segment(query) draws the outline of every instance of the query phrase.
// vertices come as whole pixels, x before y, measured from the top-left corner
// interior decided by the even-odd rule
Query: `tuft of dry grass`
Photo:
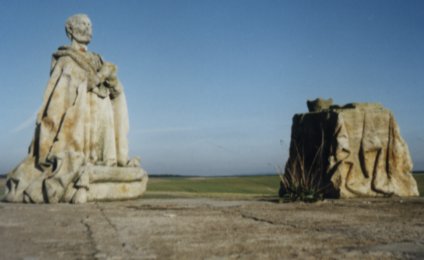
[[[284,174],[280,169],[279,174],[281,182],[279,194],[284,202],[295,201],[313,202],[324,199],[324,197],[331,185],[331,183],[327,183],[324,179],[326,173],[323,164],[323,148],[324,142],[322,141],[315,154],[311,163],[310,164],[306,163],[305,154],[304,150],[301,153],[296,145],[294,147],[296,154],[294,159],[288,162]]]

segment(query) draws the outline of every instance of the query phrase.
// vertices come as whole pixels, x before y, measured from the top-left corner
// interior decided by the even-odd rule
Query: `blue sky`
[[[131,156],[141,155],[143,167],[153,174],[220,175],[237,174],[274,173],[276,166],[283,166],[287,157],[292,114],[306,111],[306,100],[318,97],[332,97],[338,105],[350,102],[379,102],[392,110],[409,145],[416,169],[424,169],[424,118],[421,113],[424,96],[424,1],[377,0],[359,1],[273,1],[269,0],[151,1],[10,1],[1,0],[0,5],[0,61],[2,100],[0,106],[1,130],[0,143],[0,173],[7,173],[24,158],[33,134],[35,114],[41,104],[43,92],[48,79],[51,54],[58,46],[69,44],[64,32],[64,23],[67,17],[76,13],[88,13],[93,23],[93,39],[88,49],[101,54],[105,59],[118,65],[120,78],[124,85],[128,101],[131,128],[129,136]]]

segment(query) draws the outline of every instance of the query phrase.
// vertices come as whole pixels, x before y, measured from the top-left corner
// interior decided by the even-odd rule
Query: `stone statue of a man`
[[[85,14],[77,14],[67,19],[66,26],[66,33],[71,42],[70,46],[62,46],[53,54],[50,77],[45,91],[43,103],[37,116],[35,133],[27,158],[8,175],[5,200],[16,202],[84,202],[91,199],[95,200],[96,194],[86,195],[90,190],[90,179],[96,179],[94,171],[107,172],[110,179],[119,180],[110,169],[138,167],[138,160],[128,161],[128,148],[127,133],[129,128],[127,107],[123,88],[116,75],[116,66],[103,60],[100,55],[88,51],[87,46],[90,42],[92,37],[92,28],[90,19]],[[141,176],[136,175],[135,179],[140,180]]]

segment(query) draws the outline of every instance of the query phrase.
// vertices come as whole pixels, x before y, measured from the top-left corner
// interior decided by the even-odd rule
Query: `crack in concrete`
[[[83,219],[80,221],[83,226],[84,226],[86,230],[86,234],[89,241],[90,248],[91,248],[93,252],[92,251],[91,255],[94,259],[98,259],[96,256],[99,252],[98,248],[97,250],[97,245],[93,235],[93,232],[91,227],[89,223],[88,223]]]
[[[245,214],[240,212],[240,216],[243,218],[252,220],[256,222],[264,223],[272,225],[276,225],[281,226],[288,227],[292,229],[298,229],[299,227],[298,225],[286,223],[277,223],[273,221],[257,217]]]
[[[101,215],[106,221],[109,225],[116,233],[118,233],[118,229],[117,228],[112,222],[109,217],[108,217],[104,211],[104,208],[100,207],[101,206],[97,203],[95,203],[97,210],[98,208]]]
[[[162,206],[161,206],[144,205],[140,206],[128,206],[125,208],[136,210],[148,210],[157,211],[155,210],[162,211],[178,211],[191,209],[192,208],[182,207]]]
[[[117,227],[107,215],[104,208],[102,207],[97,203],[95,203],[95,205],[99,212],[101,216],[105,221],[110,228],[111,228],[114,235],[112,236],[116,239],[117,243],[116,246],[121,248],[117,248],[119,251],[121,255],[119,256],[113,256],[112,258],[122,259],[120,258],[126,259],[125,255],[128,257],[130,254],[130,249],[134,247],[127,243],[120,237],[120,233]],[[110,257],[111,256],[106,257],[109,259]]]
[[[237,215],[239,214],[242,218],[252,220],[256,222],[265,223],[272,225],[279,225],[279,224],[269,220],[253,216],[246,214],[241,212],[238,206],[234,207],[233,206],[231,210],[225,209],[218,209],[225,215]],[[217,209],[215,208],[214,208],[215,210]]]
[[[259,218],[257,217],[251,216],[241,213],[240,214],[242,218],[244,218],[252,220],[258,222],[265,223],[273,225],[275,225],[277,224],[273,222],[268,220]]]

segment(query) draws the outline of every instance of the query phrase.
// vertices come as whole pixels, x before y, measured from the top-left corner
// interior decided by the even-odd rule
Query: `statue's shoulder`
[[[75,57],[77,54],[68,46],[60,46],[52,55],[52,62],[55,63],[68,63],[73,61],[76,59],[72,57]]]
[[[91,55],[95,58],[100,60],[102,63],[104,61],[102,56],[99,54],[95,52],[87,52],[91,54],[89,55]]]
[[[69,46],[62,46],[57,49],[57,51],[53,53],[53,60],[57,62],[61,61],[64,62],[74,62],[78,65],[85,70],[88,70],[94,72],[98,71],[101,67],[103,63],[103,59],[99,54],[87,51],[80,51],[73,48]]]
[[[93,52],[87,52],[86,55],[88,56],[88,60],[90,60],[91,65],[96,68],[96,71],[100,70],[104,63],[104,61],[101,55],[97,53]]]
[[[59,46],[55,52],[54,51],[53,56],[60,56],[60,54],[65,54],[63,53],[71,52],[73,51],[71,47],[70,46],[66,46],[67,45],[63,46]]]
[[[62,68],[75,62],[70,55],[66,55],[65,53],[67,52],[68,47],[66,46],[61,46],[54,52],[53,52],[51,60],[50,74],[52,74],[54,70],[58,68]]]

